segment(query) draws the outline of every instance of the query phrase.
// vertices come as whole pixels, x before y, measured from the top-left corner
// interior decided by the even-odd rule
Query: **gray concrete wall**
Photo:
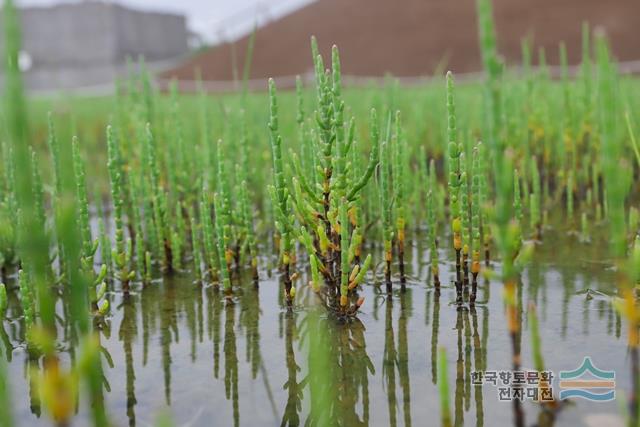
[[[186,54],[188,50],[188,35],[186,20],[184,16],[133,10],[114,5],[113,9],[114,15],[114,23],[117,36],[115,50],[115,58],[117,62],[123,62],[128,57],[135,57],[142,55],[150,61],[164,60]]]
[[[109,4],[94,2],[75,4],[63,4],[50,7],[39,7],[23,9],[21,12],[23,48],[33,60],[33,69],[81,67],[88,65],[109,64],[114,62],[117,43],[117,35],[115,30],[113,9]]]
[[[28,89],[37,91],[75,88],[109,84],[120,74],[128,57],[135,59],[143,55],[149,63],[168,62],[188,53],[188,35],[185,17],[179,15],[132,10],[115,4],[98,1],[86,1],[79,3],[70,3],[44,7],[25,8],[20,11],[22,24],[22,47],[32,61],[32,67],[25,73],[25,81]],[[0,18],[0,46],[3,46],[1,22]]]

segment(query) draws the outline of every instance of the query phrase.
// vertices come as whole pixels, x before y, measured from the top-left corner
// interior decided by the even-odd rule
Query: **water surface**
[[[127,298],[116,290],[109,293],[112,311],[99,337],[103,346],[104,396],[111,421],[118,426],[153,426],[158,414],[167,406],[178,426],[268,426],[305,424],[309,416],[308,363],[308,311],[301,304],[312,296],[298,282],[300,305],[290,312],[283,304],[276,271],[266,268],[275,261],[264,258],[259,287],[244,279],[232,303],[213,286],[194,286],[187,271],[158,281],[147,288],[135,287],[135,292]],[[507,330],[500,283],[481,279],[475,310],[455,310],[455,289],[447,283],[453,275],[451,263],[441,264],[441,276],[445,285],[439,299],[430,285],[427,244],[418,236],[409,255],[411,280],[404,294],[397,290],[390,299],[372,279],[361,291],[366,300],[357,321],[345,325],[328,318],[322,321],[330,329],[332,343],[327,350],[338,383],[331,397],[338,425],[438,425],[440,415],[436,363],[437,349],[442,346],[447,349],[450,398],[455,425],[495,426],[513,423],[512,404],[499,401],[497,387],[471,385],[471,371],[511,369],[511,344]],[[533,368],[527,307],[532,301],[537,307],[546,368],[555,371],[576,369],[587,355],[600,369],[616,371],[618,402],[598,403],[575,400],[560,412],[553,426],[587,425],[590,415],[605,414],[619,416],[619,401],[630,388],[630,369],[626,341],[626,325],[611,306],[615,274],[600,257],[602,244],[585,245],[563,232],[549,232],[543,245],[537,247],[534,262],[523,272],[520,289],[522,366]],[[10,307],[1,331],[2,355],[7,358],[15,418],[19,426],[52,425],[28,379],[41,362],[30,360],[25,350],[23,325],[14,284],[11,291]],[[60,348],[63,364],[75,356],[69,349],[64,310],[60,307]],[[524,405],[527,425],[547,425],[538,404],[528,401]],[[87,404],[81,399],[73,425],[89,425]],[[441,259],[453,259],[450,253],[442,253]]]

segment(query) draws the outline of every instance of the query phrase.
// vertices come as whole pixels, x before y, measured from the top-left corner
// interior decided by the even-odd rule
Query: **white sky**
[[[187,15],[189,28],[200,34],[209,41],[216,41],[222,37],[231,38],[243,32],[250,30],[254,22],[262,23],[266,20],[278,17],[305,4],[312,2],[314,0],[114,0],[118,3],[140,9],[177,12]],[[91,1],[89,0],[15,0],[19,6],[47,5],[64,2]]]

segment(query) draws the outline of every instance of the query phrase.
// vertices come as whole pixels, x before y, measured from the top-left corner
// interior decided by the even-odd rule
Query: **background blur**
[[[448,68],[459,74],[476,72],[481,69],[474,0],[167,0],[73,1],[39,0],[17,0],[22,11],[23,45],[21,60],[29,91],[42,93],[69,90],[92,92],[111,92],[115,78],[127,71],[127,62],[144,57],[147,65],[156,74],[157,84],[162,85],[175,78],[182,90],[194,90],[197,72],[203,77],[205,88],[212,90],[233,90],[243,74],[251,32],[256,28],[254,49],[249,75],[251,87],[262,88],[266,77],[277,77],[281,86],[291,85],[295,75],[307,76],[311,70],[309,36],[317,35],[323,53],[327,53],[333,43],[340,47],[346,81],[362,82],[389,74],[408,80],[441,73]],[[640,70],[640,46],[637,42],[637,30],[640,26],[640,0],[494,0],[494,12],[497,22],[499,49],[511,66],[520,62],[522,40],[527,37],[534,47],[534,52],[551,65],[557,64],[559,42],[566,42],[570,64],[578,63],[581,50],[581,28],[583,21],[607,33],[614,53],[626,72]]]

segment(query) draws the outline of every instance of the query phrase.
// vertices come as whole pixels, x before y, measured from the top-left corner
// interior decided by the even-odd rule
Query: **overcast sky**
[[[273,19],[314,0],[115,0],[114,2],[141,9],[177,12],[187,15],[189,27],[211,41],[217,40],[222,34],[226,33],[225,37],[233,37],[235,32],[244,31],[252,26],[255,20],[262,22],[267,19]],[[47,5],[64,2],[76,2],[84,0],[17,0],[17,4],[26,6],[37,5]]]

